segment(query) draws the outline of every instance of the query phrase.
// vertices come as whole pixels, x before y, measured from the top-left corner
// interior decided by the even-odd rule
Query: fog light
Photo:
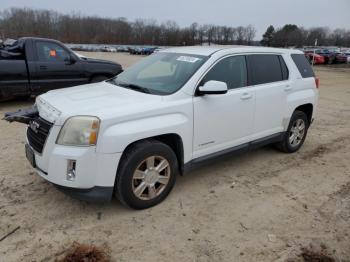
[[[67,169],[66,180],[70,181],[74,181],[76,176],[76,161],[74,160],[68,160]]]

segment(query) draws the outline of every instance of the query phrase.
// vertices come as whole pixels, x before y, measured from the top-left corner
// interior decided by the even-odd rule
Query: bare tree
[[[240,45],[244,44],[245,32],[245,30],[243,26],[240,26],[236,28],[237,38],[236,42],[239,46]]]
[[[35,36],[53,38],[69,43],[131,44],[150,45],[194,45],[207,43],[208,44],[240,44],[250,45],[255,44],[254,40],[256,35],[256,30],[252,25],[235,27],[225,26],[220,26],[212,24],[201,25],[197,23],[193,23],[187,27],[181,28],[173,21],[167,21],[161,24],[153,19],[138,19],[134,21],[129,21],[125,18],[104,18],[93,16],[85,16],[79,13],[74,13],[67,15],[47,10],[37,10],[25,8],[11,8],[0,12],[0,37],[4,38],[8,37],[13,38],[17,38],[25,36]],[[267,45],[278,46],[292,46],[313,45],[317,38],[320,45],[350,46],[350,31],[343,29],[337,29],[333,31],[326,27],[321,27],[305,29],[296,25],[286,25],[281,28],[276,29],[271,31],[268,35],[264,34],[263,39],[268,40]]]
[[[189,28],[190,40],[188,43],[193,45],[197,43],[198,39],[198,23],[192,23]]]
[[[251,45],[256,33],[256,29],[251,25],[248,25],[245,29],[245,40],[246,44]]]

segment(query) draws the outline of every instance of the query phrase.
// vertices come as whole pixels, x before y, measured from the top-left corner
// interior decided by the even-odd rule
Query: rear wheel
[[[288,153],[292,153],[298,151],[303,144],[305,140],[307,133],[309,125],[308,119],[305,113],[301,111],[296,110],[293,114],[290,121],[288,128],[284,136],[282,141],[277,144],[277,147],[282,151]]]
[[[145,141],[139,142],[127,149],[122,158],[118,170],[115,190],[117,198],[125,205],[135,209],[144,209],[156,205],[165,199],[170,192],[174,185],[178,171],[178,164],[176,155],[170,147],[156,140]]]

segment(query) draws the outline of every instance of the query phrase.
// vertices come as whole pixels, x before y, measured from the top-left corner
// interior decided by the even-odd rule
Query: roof
[[[49,38],[32,37],[31,37],[22,37],[17,39],[19,40],[17,41],[22,42],[28,39],[32,40],[41,41],[49,41],[58,43],[62,43],[58,40]]]
[[[231,51],[232,53],[251,52],[257,52],[290,53],[302,53],[302,52],[296,49],[277,48],[265,47],[254,46],[232,45],[215,45],[211,46],[198,46],[178,47],[168,48],[161,51],[162,52],[182,53],[187,54],[198,55],[209,56],[217,52],[222,51]]]

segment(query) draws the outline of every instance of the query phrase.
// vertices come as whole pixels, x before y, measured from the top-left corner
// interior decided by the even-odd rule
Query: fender
[[[289,123],[291,117],[296,108],[302,105],[307,104],[312,104],[314,109],[316,108],[315,103],[316,103],[317,95],[317,91],[312,89],[304,89],[306,90],[301,90],[290,94],[287,98],[287,107],[285,116],[283,122],[284,130],[287,130]]]
[[[184,113],[172,113],[168,114],[130,120],[113,125],[104,130],[99,136],[101,139],[98,143],[97,151],[104,153],[122,153],[128,145],[140,140],[166,134],[176,134],[180,136],[183,142],[184,150],[184,161],[189,161],[192,155],[192,137],[193,123]]]

